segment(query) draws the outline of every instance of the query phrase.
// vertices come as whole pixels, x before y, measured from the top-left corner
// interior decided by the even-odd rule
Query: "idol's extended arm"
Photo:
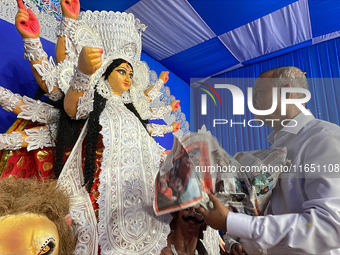
[[[51,147],[55,146],[54,141],[56,138],[56,124],[50,124],[52,125],[40,126],[24,130],[20,132],[16,131],[6,134],[0,134],[0,150],[18,150],[22,148],[27,148],[28,151],[46,147]]]
[[[18,115],[17,118],[21,118],[23,119],[30,120],[33,122],[37,122],[45,124],[57,122],[59,114],[59,110],[54,108],[53,106],[46,103],[44,103],[39,100],[35,100],[30,98],[26,96],[22,97],[18,94],[11,93],[13,92],[0,86],[0,105],[5,111],[12,112]]]
[[[72,118],[80,119],[86,117],[89,113],[89,109],[85,109],[87,105],[91,105],[91,101],[93,100],[93,95],[94,91],[90,84],[90,79],[91,75],[95,73],[95,71],[99,69],[102,64],[101,56],[103,52],[103,50],[99,48],[93,48],[85,46],[82,49],[79,56],[77,69],[75,67],[74,75],[69,88],[65,96],[64,103],[64,108],[67,114]]]
[[[180,126],[180,122],[174,122],[170,125],[165,125],[155,124],[153,123],[147,124],[147,129],[149,132],[151,136],[154,136],[163,137],[165,133],[176,132],[179,130]]]
[[[164,116],[169,113],[173,111],[174,111],[178,110],[179,106],[180,100],[173,100],[169,105],[160,107],[151,107],[150,110],[151,114],[150,119],[164,119]]]
[[[56,137],[56,122],[59,115],[59,111],[50,105],[37,100],[32,99],[26,96],[22,97],[18,94],[11,93],[11,91],[0,86],[0,104],[3,109],[7,111],[12,112],[19,116],[16,117],[41,123],[46,125],[36,127],[19,132],[15,131],[7,134],[0,134],[0,150],[17,150],[21,148],[27,148],[28,151],[40,148],[54,146],[54,141]]]
[[[57,63],[64,61],[68,54],[66,45],[68,39],[68,43],[71,43],[69,37],[70,39],[70,30],[72,30],[72,26],[75,24],[80,12],[80,5],[79,0],[61,0],[60,3],[62,10],[62,16],[63,16],[58,32],[57,31],[58,38],[56,46],[55,58]]]
[[[164,85],[169,79],[168,74],[169,76],[169,72],[166,71],[162,71],[160,75],[158,80],[155,83],[155,84],[146,90],[144,92],[145,96],[149,99],[149,102],[151,102],[157,98],[162,94],[160,91],[164,86]]]
[[[30,63],[34,77],[41,88],[46,92],[50,93],[55,91],[59,89],[55,85],[55,80],[53,75],[54,65],[53,60],[48,61],[46,52],[44,51],[39,37],[40,33],[40,28],[38,19],[30,9],[27,10],[22,1],[23,0],[18,0],[18,12],[15,18],[15,24],[18,31],[22,37],[24,42],[24,46],[25,50],[24,57],[30,61]]]

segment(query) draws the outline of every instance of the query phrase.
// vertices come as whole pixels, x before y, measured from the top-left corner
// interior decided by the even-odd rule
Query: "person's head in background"
[[[255,83],[253,94],[253,105],[256,110],[269,110],[273,105],[273,88],[277,88],[277,105],[276,109],[273,113],[265,115],[258,115],[254,114],[256,119],[263,120],[264,124],[272,126],[275,131],[277,132],[283,127],[281,121],[288,119],[292,119],[302,111],[296,104],[286,104],[286,114],[282,115],[281,102],[281,96],[282,92],[281,88],[300,88],[309,90],[307,80],[305,74],[298,68],[290,66],[285,66],[268,70],[260,74]],[[306,97],[305,93],[291,92],[286,92],[286,99],[302,99]],[[283,124],[287,125],[288,121]]]

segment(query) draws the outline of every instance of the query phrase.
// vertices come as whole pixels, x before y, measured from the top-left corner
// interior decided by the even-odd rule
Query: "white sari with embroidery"
[[[104,148],[103,153],[103,160],[101,167],[99,191],[100,195],[97,201],[99,205],[99,223],[96,222],[90,199],[84,187],[82,187],[83,177],[81,165],[81,145],[85,135],[85,131],[83,131],[68,159],[59,178],[59,185],[65,189],[71,196],[71,216],[75,223],[75,228],[78,234],[78,242],[75,254],[98,254],[97,249],[99,243],[102,255],[125,254],[143,254],[158,255],[167,244],[167,237],[170,231],[169,224],[171,219],[170,215],[155,217],[153,209],[153,202],[155,194],[154,187],[155,177],[159,168],[160,160],[159,146],[147,132],[136,116],[125,107],[121,97],[111,94],[104,109],[99,118],[99,122],[102,127],[101,133],[103,137]]]

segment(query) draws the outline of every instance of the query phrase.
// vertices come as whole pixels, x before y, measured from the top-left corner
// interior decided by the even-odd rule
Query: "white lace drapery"
[[[121,98],[113,95],[108,101],[106,107],[100,117],[100,123],[102,127],[103,143],[105,148],[103,152],[103,162],[101,168],[99,191],[100,195],[97,201],[99,205],[99,219],[98,230],[102,255],[121,254],[143,254],[158,255],[167,244],[167,237],[170,231],[169,224],[171,216],[167,215],[159,217],[154,216],[153,203],[155,194],[154,187],[154,180],[160,164],[160,155],[159,146],[149,135],[138,119],[124,105]]]
[[[167,237],[170,231],[169,223],[171,219],[170,215],[155,217],[153,209],[153,203],[155,194],[154,187],[155,176],[159,168],[161,158],[160,147],[149,135],[136,116],[125,107],[122,98],[111,94],[105,107],[99,119],[102,130],[104,148],[103,153],[103,160],[101,167],[99,191],[100,195],[97,201],[99,205],[99,223],[94,223],[94,214],[89,197],[82,185],[84,180],[81,163],[81,146],[85,131],[82,132],[61,173],[58,183],[71,197],[71,217],[76,224],[75,229],[79,236],[75,254],[83,254],[96,255],[96,247],[101,246],[101,255],[123,254],[158,255],[167,244]]]

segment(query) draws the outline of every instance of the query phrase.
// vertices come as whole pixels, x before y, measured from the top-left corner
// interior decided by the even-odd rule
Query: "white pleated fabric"
[[[192,47],[216,36],[209,27],[193,8],[186,0],[173,0],[169,1],[159,0],[142,0],[125,11],[129,13],[134,13],[140,19],[142,23],[149,25],[143,35],[143,50],[147,52],[152,52],[153,57],[158,60],[164,59]]]
[[[238,61],[243,62],[302,42],[303,42],[312,38],[312,34],[308,8],[308,0],[300,0],[296,2],[256,20],[219,36],[221,41],[228,49]]]

